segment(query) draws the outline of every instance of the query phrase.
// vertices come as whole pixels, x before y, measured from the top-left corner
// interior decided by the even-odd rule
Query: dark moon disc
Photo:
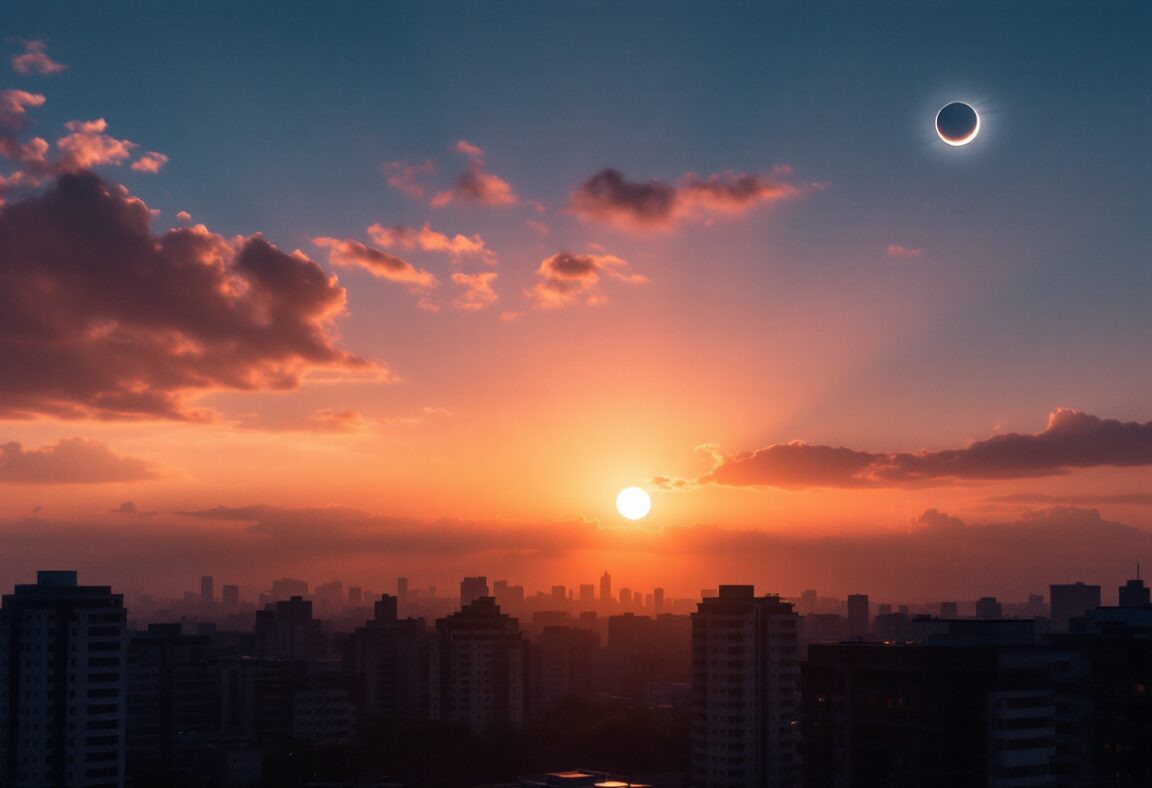
[[[969,143],[977,136],[980,128],[980,119],[975,109],[964,102],[952,102],[943,107],[938,113],[936,119],[936,129],[941,140],[950,145],[959,146]]]

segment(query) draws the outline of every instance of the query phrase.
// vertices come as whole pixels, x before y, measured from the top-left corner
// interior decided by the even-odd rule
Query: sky
[[[206,572],[256,587],[282,575],[390,587],[399,574],[444,588],[475,572],[536,585],[591,583],[605,568],[637,587],[663,586],[685,596],[730,580],[784,593],[869,591],[915,599],[1037,592],[1056,581],[1122,582],[1142,553],[1152,560],[1152,9],[1145,3],[625,3],[89,3],[11,1],[0,19],[0,543],[0,586],[26,581],[38,566],[68,563],[91,580],[178,592]],[[980,113],[980,134],[962,148],[943,144],[933,126],[936,111],[962,100]],[[652,514],[634,523],[615,512],[615,493],[632,484],[650,492]]]

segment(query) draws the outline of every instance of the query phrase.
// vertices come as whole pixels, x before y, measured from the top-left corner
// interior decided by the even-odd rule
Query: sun
[[[651,500],[649,496],[643,489],[633,486],[620,491],[616,499],[616,507],[620,515],[629,520],[638,520],[643,518],[651,511]]]

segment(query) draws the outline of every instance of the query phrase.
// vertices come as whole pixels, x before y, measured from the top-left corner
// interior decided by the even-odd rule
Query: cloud
[[[430,203],[433,207],[441,207],[456,201],[470,202],[492,206],[506,206],[519,204],[519,198],[509,183],[502,178],[486,170],[484,160],[484,151],[479,147],[465,140],[460,140],[452,147],[456,152],[466,155],[470,160],[468,167],[458,175],[454,189],[440,192],[433,196]]]
[[[177,213],[176,217],[179,222],[183,224],[188,224],[192,223],[193,217],[189,212],[181,210]]]
[[[139,459],[117,455],[105,443],[75,436],[39,449],[25,450],[18,441],[0,445],[0,482],[30,484],[65,484],[122,482],[155,479],[160,475],[154,465]]]
[[[921,257],[923,253],[923,249],[918,247],[908,247],[898,244],[892,244],[886,247],[885,252],[888,256],[896,258],[916,258]]]
[[[1063,408],[1051,412],[1046,429],[1036,434],[1009,433],[973,443],[962,449],[908,453],[873,453],[793,441],[731,456],[716,456],[714,467],[697,482],[741,486],[769,486],[778,488],[939,486],[959,480],[998,480],[1062,475],[1072,468],[1107,466],[1152,466],[1152,423],[1121,422],[1103,419],[1076,410]]]
[[[934,508],[930,508],[922,513],[915,521],[916,524],[924,525],[930,528],[943,529],[960,529],[965,527],[965,523],[962,519],[948,515]]]
[[[0,92],[0,128],[6,129],[10,131],[21,131],[27,123],[27,108],[44,106],[46,100],[45,96],[21,90],[9,89]]]
[[[483,272],[472,274],[454,272],[451,278],[454,283],[461,286],[462,290],[453,301],[453,305],[459,309],[469,311],[476,311],[484,309],[497,301],[499,297],[491,285],[497,277],[496,272]]]
[[[629,274],[621,271],[629,266],[627,261],[614,255],[600,254],[577,254],[561,251],[545,259],[536,271],[541,281],[524,293],[539,309],[554,309],[576,304],[596,305],[608,300],[601,292],[601,283],[604,278],[631,284],[641,284],[648,281],[646,277],[636,274]]]
[[[1064,495],[1056,495],[1033,493],[1020,493],[1009,495],[992,497],[987,499],[992,502],[1003,503],[1015,503],[1051,505],[1056,504],[1076,506],[1118,505],[1145,506],[1152,506],[1152,493],[1131,493]]]
[[[490,264],[497,264],[497,256],[488,248],[480,235],[465,236],[458,233],[452,236],[433,230],[427,222],[419,229],[402,226],[386,227],[374,222],[368,229],[368,233],[375,243],[384,248],[397,248],[405,250],[416,250],[448,254],[455,263],[462,258],[472,256],[477,257]]]
[[[345,240],[329,237],[318,237],[311,239],[313,244],[326,250],[329,263],[336,266],[360,268],[369,272],[375,277],[403,284],[411,288],[419,290],[435,288],[438,284],[436,277],[430,272],[420,269],[400,258],[353,240]]]
[[[330,323],[345,310],[346,292],[318,265],[299,253],[286,254],[258,235],[226,239],[201,226],[151,233],[151,213],[145,203],[89,171],[60,175],[46,191],[0,208],[0,369],[0,418],[44,416],[67,417],[196,419],[207,415],[189,406],[191,395],[214,390],[283,390],[298,387],[302,375],[314,369],[363,370],[373,366],[335,346]]]
[[[37,40],[23,40],[24,53],[11,56],[10,64],[14,71],[23,75],[49,75],[64,71],[66,66],[53,60],[47,55],[45,43]]]
[[[798,197],[809,188],[786,180],[792,169],[780,166],[765,174],[728,172],[704,176],[688,173],[673,183],[654,178],[646,181],[631,181],[619,170],[608,168],[594,174],[571,195],[568,210],[583,219],[611,224],[626,230],[643,231],[667,230],[687,222],[707,220],[718,215],[739,216],[759,206]]]
[[[169,161],[169,157],[165,154],[152,151],[144,154],[140,157],[131,165],[131,169],[135,171],[152,174],[158,173],[165,164]]]
[[[103,118],[90,121],[69,121],[64,125],[72,133],[57,140],[56,145],[62,154],[58,164],[61,171],[72,172],[90,169],[97,166],[122,163],[131,157],[133,149],[139,146],[130,141],[114,138],[106,133],[107,123]]]
[[[387,184],[410,197],[421,200],[425,198],[427,190],[426,180],[436,173],[436,163],[430,159],[418,164],[413,164],[401,161],[384,162],[381,166],[381,170],[385,175]]]

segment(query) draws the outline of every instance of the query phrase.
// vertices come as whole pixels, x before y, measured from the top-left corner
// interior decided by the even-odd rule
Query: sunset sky
[[[541,585],[589,582],[607,568],[624,584],[687,596],[721,582],[752,582],[780,593],[869,591],[914,599],[1047,592],[1047,582],[1120,583],[1152,549],[1152,14],[1148,2],[670,4],[666,3],[90,3],[16,1],[4,6],[0,133],[0,587],[27,581],[38,566],[79,567],[87,581],[178,593],[206,573],[254,587],[283,575],[391,588],[398,574],[449,589],[465,572]],[[944,145],[933,128],[936,110],[959,99],[981,114],[980,136],[963,148]],[[615,493],[632,484],[650,490],[653,513],[634,524],[615,513]]]

